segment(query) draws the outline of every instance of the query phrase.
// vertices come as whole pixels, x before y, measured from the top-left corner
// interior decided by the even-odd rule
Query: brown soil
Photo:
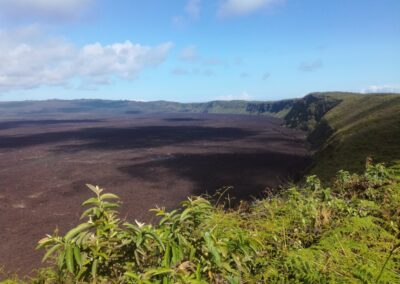
[[[154,216],[147,211],[156,205],[173,208],[188,196],[214,192],[222,186],[231,185],[235,188],[229,194],[238,198],[261,197],[266,188],[276,186],[296,176],[306,167],[309,161],[304,132],[283,128],[279,119],[262,117],[224,115],[175,115],[135,115],[128,118],[43,120],[0,121],[0,268],[3,264],[5,269],[23,275],[40,266],[42,251],[37,252],[34,248],[38,240],[58,227],[62,233],[78,223],[82,209],[80,204],[92,194],[84,185],[89,182],[119,195],[124,203],[121,209],[122,217],[151,222]]]

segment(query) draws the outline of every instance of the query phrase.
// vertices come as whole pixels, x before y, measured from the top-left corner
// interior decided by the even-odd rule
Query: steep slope
[[[333,97],[327,94],[319,93],[313,93],[306,96],[302,99],[295,102],[290,110],[284,118],[288,127],[295,128],[299,128],[307,131],[314,129],[323,116],[331,109],[338,105],[341,101],[341,98]]]
[[[301,100],[295,99],[290,99],[288,100],[283,100],[272,102],[253,102],[247,103],[246,109],[246,113],[247,112],[251,114],[270,114],[282,118],[286,116],[297,102]]]
[[[377,161],[393,164],[400,159],[400,94],[374,94],[334,93],[319,93],[309,95],[295,105],[285,119],[287,124],[292,127],[299,127],[310,131],[308,138],[315,151],[314,162],[311,172],[317,174],[325,180],[329,180],[332,173],[342,168],[346,170],[360,172],[364,167],[366,157],[371,157]]]

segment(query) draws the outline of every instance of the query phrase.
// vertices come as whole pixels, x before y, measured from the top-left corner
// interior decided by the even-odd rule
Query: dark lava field
[[[7,271],[26,273],[39,266],[43,252],[35,251],[36,242],[47,233],[52,233],[57,227],[62,233],[78,223],[82,211],[81,203],[92,194],[85,186],[86,183],[98,185],[120,196],[122,201],[121,218],[150,222],[155,218],[148,210],[156,206],[175,207],[190,195],[211,194],[223,186],[232,186],[229,195],[237,200],[263,196],[267,190],[296,178],[309,165],[309,153],[304,132],[283,127],[280,119],[262,116],[196,114],[159,114],[155,115],[135,115],[117,118],[81,118],[77,117],[65,119],[53,118],[10,120],[0,120],[0,266],[4,265]]]

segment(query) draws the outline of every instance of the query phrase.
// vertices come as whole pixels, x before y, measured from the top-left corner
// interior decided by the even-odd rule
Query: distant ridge
[[[285,100],[273,102],[243,101],[239,100],[231,101],[213,101],[202,103],[183,103],[164,101],[157,101],[147,102],[120,100],[78,99],[80,100],[50,100],[42,101],[0,102],[0,118],[11,118],[23,115],[67,115],[76,114],[98,116],[114,116],[151,113],[202,113],[225,114],[256,114],[271,115],[283,118],[293,105],[298,99]]]

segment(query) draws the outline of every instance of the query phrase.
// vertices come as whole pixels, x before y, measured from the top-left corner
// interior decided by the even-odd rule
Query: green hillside
[[[310,172],[318,174],[323,179],[329,179],[333,173],[340,169],[344,169],[357,172],[361,172],[364,167],[365,156],[371,157],[377,161],[393,164],[400,159],[400,94],[374,94],[332,93],[317,93],[307,96],[299,103],[303,108],[294,109],[285,118],[288,126],[299,126],[310,131],[309,140],[315,149],[314,164]],[[294,124],[295,117],[300,123]]]

